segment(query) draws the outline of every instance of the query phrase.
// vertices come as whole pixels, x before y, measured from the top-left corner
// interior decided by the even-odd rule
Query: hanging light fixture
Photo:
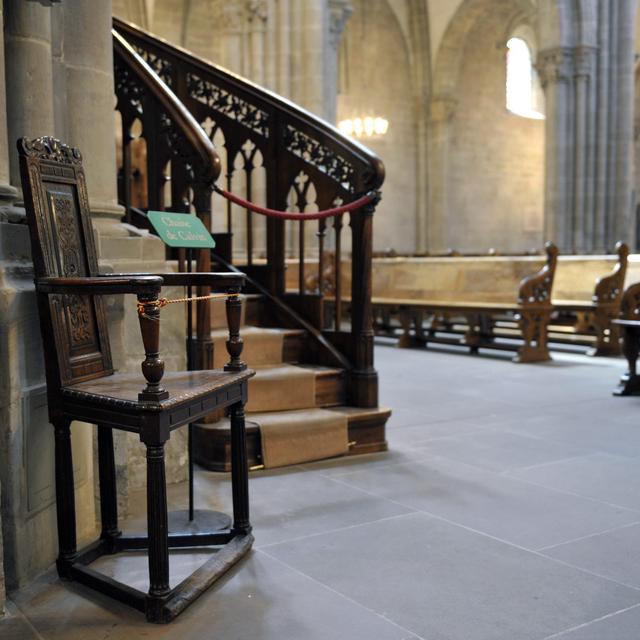
[[[388,120],[382,117],[366,116],[364,117],[356,117],[343,120],[338,123],[338,129],[345,135],[358,138],[370,138],[383,136],[387,133],[389,124]]]

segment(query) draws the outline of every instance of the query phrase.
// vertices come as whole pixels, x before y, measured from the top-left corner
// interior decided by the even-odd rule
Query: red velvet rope
[[[335,216],[352,211],[368,204],[377,199],[378,195],[375,193],[369,193],[348,204],[322,211],[313,213],[304,213],[288,212],[276,210],[259,206],[221,188],[216,185],[213,189],[225,198],[238,205],[253,212],[276,218],[292,220],[315,220]]]

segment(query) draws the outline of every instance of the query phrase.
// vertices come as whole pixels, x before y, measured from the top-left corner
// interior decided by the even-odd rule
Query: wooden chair
[[[238,294],[244,282],[243,274],[183,273],[158,276],[99,274],[80,152],[50,137],[18,141],[21,175],[31,239],[37,296],[45,354],[49,415],[55,431],[55,452],[57,519],[59,541],[58,572],[62,578],[73,579],[145,612],[150,622],[169,622],[247,552],[253,543],[249,515],[244,409],[248,380],[253,374],[240,359],[243,344],[239,334],[241,302]],[[232,462],[233,526],[217,533],[168,534],[164,447],[172,431],[222,407],[229,407],[232,429]],[[164,364],[159,355],[160,291],[162,284],[208,286],[227,293],[228,343],[229,363],[221,370],[164,373]],[[73,420],[97,424],[101,523],[101,538],[80,552],[76,548],[76,522],[70,425]],[[146,446],[148,536],[125,536],[118,529],[116,485],[112,429],[137,433]],[[145,382],[139,374],[114,373],[102,295],[136,294],[145,356],[142,366]],[[149,589],[147,594],[93,570],[89,564],[104,554],[148,549]],[[218,546],[211,559],[173,589],[169,579],[169,548]]]

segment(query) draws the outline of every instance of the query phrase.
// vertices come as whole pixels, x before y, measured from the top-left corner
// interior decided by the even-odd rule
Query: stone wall
[[[341,71],[338,102],[338,120],[369,115],[385,117],[389,122],[387,135],[376,138],[364,138],[360,141],[381,157],[385,163],[386,179],[383,188],[383,198],[374,215],[374,246],[378,251],[390,248],[403,252],[416,251],[416,185],[420,178],[416,173],[416,117],[410,76],[408,72],[410,62],[401,24],[385,0],[360,0],[352,3],[354,12],[347,23],[340,52],[341,59],[339,67]]]
[[[4,551],[3,547],[2,526],[2,519],[0,513],[0,618],[4,615],[5,611],[6,595],[5,580],[3,555]],[[0,485],[0,492],[1,490],[1,483]]]
[[[446,246],[465,252],[484,252],[492,246],[501,252],[520,252],[543,245],[544,143],[544,122],[516,115],[507,110],[505,104],[506,49],[496,44],[508,17],[498,12],[476,24],[466,36],[460,74],[455,95],[457,101],[452,121],[447,189],[449,196],[446,214]]]

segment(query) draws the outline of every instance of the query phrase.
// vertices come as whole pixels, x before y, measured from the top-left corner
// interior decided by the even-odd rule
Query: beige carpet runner
[[[241,330],[241,334],[244,344],[242,358],[253,368],[261,365],[282,363],[284,333],[277,329],[260,328],[253,326],[244,326]],[[221,368],[225,365],[229,358],[226,348],[226,341],[228,337],[228,329],[214,329],[211,334],[214,345],[214,368]]]
[[[315,371],[292,365],[266,366],[252,366],[256,371],[256,376],[249,381],[248,402],[246,406],[246,412],[285,411],[315,407],[315,388],[316,376]]]
[[[251,421],[259,424],[261,437],[263,462],[265,468],[279,467],[348,454],[348,423],[346,415],[331,411],[314,408],[283,413],[257,413],[250,416]]]
[[[249,380],[248,401],[246,408],[248,421],[259,426],[262,450],[262,461],[265,468],[279,467],[348,454],[348,418],[345,413],[316,408],[316,370],[282,362],[285,331],[244,324],[244,304],[241,334],[244,344],[242,357],[252,369],[256,369],[256,376]],[[214,368],[223,367],[228,358],[225,343],[228,336],[224,303],[215,299],[212,303],[213,329],[211,336],[214,343]]]

